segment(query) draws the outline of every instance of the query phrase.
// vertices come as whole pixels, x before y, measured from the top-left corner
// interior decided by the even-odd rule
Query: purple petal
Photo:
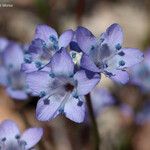
[[[25,148],[28,149],[29,149],[36,145],[41,139],[43,135],[43,129],[41,128],[30,128],[26,130],[22,135],[20,140],[23,141],[27,142],[26,143]]]
[[[85,71],[81,70],[83,71],[78,71],[74,76],[74,80],[78,81],[77,82],[77,94],[80,95],[85,95],[89,93],[97,84],[100,80],[100,79],[99,75],[95,75],[93,78],[89,79],[88,78],[86,75]]]
[[[84,54],[83,53],[81,60],[81,67],[83,67],[85,69],[89,70],[93,72],[100,72],[99,68],[98,68],[90,58],[88,55]]]
[[[0,40],[0,52],[3,52],[6,47],[7,47],[8,43],[9,43],[7,39],[1,37]]]
[[[105,35],[104,38],[106,41],[107,42],[109,43],[110,47],[115,48],[116,48],[118,44],[121,46],[123,42],[123,33],[122,29],[120,25],[115,23],[116,24],[113,24],[109,27],[107,29],[104,35]]]
[[[10,140],[14,138],[15,136],[20,135],[20,131],[19,131],[18,127],[14,121],[10,120],[4,120],[6,121],[1,122],[0,127],[0,139],[7,138],[5,139]]]
[[[4,65],[9,69],[14,69],[12,70],[16,69],[14,70],[20,70],[21,66],[21,65],[24,61],[24,55],[22,50],[20,46],[15,43],[12,43],[8,45],[3,54]]]
[[[26,82],[28,87],[31,91],[33,95],[38,95],[39,97],[41,93],[45,93],[45,95],[49,93],[50,87],[49,88],[50,84],[51,80],[52,82],[52,78],[50,77],[48,72],[43,71],[39,71],[37,72],[33,72],[26,75]]]
[[[81,50],[87,54],[89,54],[91,50],[96,43],[96,39],[92,33],[87,29],[83,27],[78,27],[76,31],[76,36],[77,42]]]
[[[7,72],[6,68],[2,67],[0,67],[0,85],[6,86],[8,82],[7,79],[8,72]]]
[[[33,39],[42,39],[48,46],[50,42],[50,38],[49,40],[50,36],[54,36],[57,40],[58,38],[58,36],[56,31],[52,28],[46,25],[38,25],[36,28],[35,34],[35,38]]]
[[[17,90],[13,89],[10,87],[9,86],[6,90],[8,94],[11,98],[13,98],[17,100],[27,100],[28,96],[26,92],[23,90]]]
[[[56,75],[60,76],[58,75],[62,76],[66,76],[69,77],[73,75],[74,71],[74,64],[69,53],[67,52],[65,48],[63,48],[53,56],[51,63],[51,67],[52,71],[54,74],[54,75],[58,76]]]
[[[144,57],[143,53],[139,50],[134,48],[124,48],[120,50],[125,54],[122,56],[120,56],[120,60],[121,59],[126,63],[122,66],[119,67],[121,68],[130,67],[135,65],[141,62],[142,60],[143,62]]]
[[[64,32],[62,34],[59,38],[59,49],[63,47],[66,48],[69,44],[71,41],[73,37],[74,32],[72,31],[74,30],[69,29],[71,30],[67,30]]]
[[[112,76],[109,78],[119,83],[126,84],[129,80],[129,76],[127,72],[125,71],[119,70],[115,70],[117,71],[113,72],[114,76]]]
[[[21,71],[25,73],[30,73],[38,70],[38,69],[35,65],[35,63],[29,63],[31,64],[25,63],[24,62],[21,66]]]
[[[79,97],[80,99],[77,99],[71,96],[66,103],[64,108],[65,116],[71,120],[75,122],[80,123],[84,121],[85,115],[85,103],[83,99],[82,101],[81,97]]]
[[[61,110],[64,104],[65,103],[61,103],[65,100],[66,97],[64,95],[64,97],[60,95],[56,94],[58,95],[53,95],[49,97],[50,96],[46,96],[40,99],[37,104],[36,113],[37,119],[41,121],[46,121],[54,119],[60,112],[58,111]]]

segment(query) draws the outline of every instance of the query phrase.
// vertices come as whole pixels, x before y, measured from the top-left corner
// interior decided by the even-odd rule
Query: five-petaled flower
[[[0,149],[3,150],[28,150],[33,147],[39,142],[43,135],[43,130],[42,128],[38,128],[34,127],[35,128],[30,128],[24,131],[23,134],[21,134],[18,127],[14,121],[10,120],[4,120],[4,121],[0,123]]]
[[[46,25],[38,25],[36,28],[35,35],[33,40],[24,58],[25,63],[22,65],[22,69],[24,72],[28,72],[28,73],[33,71],[40,70],[44,68],[45,69],[47,68],[50,61],[53,55],[63,47],[66,48],[69,44],[71,41],[73,37],[73,30],[70,29],[63,32],[59,38],[58,35],[56,31],[52,28]]]
[[[113,24],[105,31],[107,32],[102,33],[100,37],[96,38],[89,30],[83,27],[78,27],[76,32],[76,36],[77,42],[80,48],[83,52],[83,56],[81,60],[81,66],[84,68],[94,72],[101,73],[105,74],[105,75],[114,80],[122,83],[126,83],[129,79],[128,74],[125,70],[126,70],[126,68],[130,67],[142,61],[143,59],[143,53],[137,49],[133,48],[122,48],[123,39],[123,35],[122,28],[117,24]]]
[[[21,65],[24,61],[24,53],[20,45],[11,41],[10,41],[6,47],[1,54],[0,75],[0,84],[6,87],[6,90],[10,97],[14,98],[15,99],[22,100],[26,100],[28,97],[26,89],[25,78],[25,74],[20,71],[21,67]]]
[[[52,58],[50,66],[50,71],[37,71],[27,74],[27,83],[33,94],[36,95],[41,96],[41,98],[38,103],[37,105],[36,112],[37,118],[42,121],[45,121],[50,120],[61,114],[65,115],[68,118],[78,123],[83,122],[85,114],[85,112],[84,95],[85,95],[90,92],[95,85],[99,82],[99,78],[97,74],[93,75],[93,77],[89,79],[86,75],[86,72],[82,70],[75,72],[74,64],[72,59],[70,55],[65,48],[60,48],[62,49],[57,52],[56,52]]]

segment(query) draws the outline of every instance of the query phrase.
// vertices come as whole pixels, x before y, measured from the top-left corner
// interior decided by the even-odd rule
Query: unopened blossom
[[[143,53],[139,50],[135,48],[124,48],[122,47],[123,41],[123,32],[121,27],[117,24],[112,24],[111,26],[107,28],[106,32],[102,33],[99,37],[96,38],[89,30],[83,27],[78,27],[76,32],[76,36],[77,42],[80,48],[84,53],[84,54],[81,60],[81,66],[86,69],[95,72],[104,74],[113,80],[123,83],[125,83],[129,80],[128,74],[126,71],[127,68],[137,64],[141,62],[143,59]]]
[[[53,55],[63,47],[66,48],[69,44],[71,41],[73,37],[73,30],[70,29],[65,31],[59,36],[58,35],[56,31],[52,28],[46,25],[38,25],[36,28],[34,38],[24,58],[25,63],[22,65],[22,69],[23,71],[28,73],[33,71],[40,70],[47,67]]]
[[[78,123],[83,122],[85,116],[85,112],[84,95],[85,95],[90,92],[99,81],[99,77],[95,74],[92,78],[88,78],[85,71],[83,70],[82,70],[75,72],[74,63],[71,56],[70,55],[65,48],[60,48],[62,49],[57,52],[56,52],[52,58],[50,66],[50,71],[36,71],[29,74],[27,74],[27,82],[28,86],[32,92],[33,95],[37,95],[41,97],[37,105],[36,111],[36,115],[38,119],[38,120],[45,121],[51,120],[60,114],[64,115],[68,118]]]
[[[33,147],[39,142],[42,137],[43,133],[43,129],[41,128],[30,128],[26,130],[21,134],[17,125],[14,121],[10,120],[5,120],[0,123],[0,149],[3,150],[28,150]]]
[[[0,66],[0,84],[4,86],[5,87],[7,92],[9,96],[15,99],[22,100],[26,100],[28,96],[26,92],[25,77],[25,75],[20,71],[21,67],[22,62],[23,64],[24,58],[24,53],[20,46],[16,43],[12,42],[11,41],[2,53],[2,62]]]

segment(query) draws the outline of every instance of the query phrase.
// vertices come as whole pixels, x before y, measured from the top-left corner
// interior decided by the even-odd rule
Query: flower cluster
[[[37,144],[42,137],[43,133],[43,129],[41,128],[30,128],[24,131],[23,134],[21,134],[18,127],[14,121],[10,120],[4,120],[4,121],[0,123],[0,149],[5,150],[28,150],[30,149]]]
[[[85,96],[92,91],[100,81],[102,74],[119,83],[126,83],[129,78],[127,71],[126,73],[127,68],[131,67],[139,63],[143,60],[143,54],[140,50],[133,48],[122,48],[123,38],[123,32],[121,26],[115,23],[108,27],[106,31],[96,38],[89,30],[83,27],[79,27],[74,31],[70,29],[65,31],[59,36],[54,29],[46,25],[38,25],[35,31],[35,35],[31,44],[21,45],[12,41],[9,41],[3,38],[0,38],[0,84],[5,86],[7,92],[13,99],[25,100],[28,98],[28,94],[40,97],[40,98],[37,104],[36,113],[37,119],[41,121],[47,121],[52,119],[61,114],[74,121],[79,123],[84,121],[86,109]],[[103,91],[104,95],[108,96],[107,92]],[[92,92],[90,96],[97,95]],[[108,103],[112,101],[110,97]],[[98,99],[94,96],[96,101]],[[96,93],[100,92],[99,89]]]
[[[113,24],[103,33],[97,38],[87,29],[83,27],[78,27],[75,31],[71,30],[66,31],[58,38],[57,32],[52,28],[46,25],[38,25],[36,29],[34,38],[27,51],[24,58],[25,61],[22,65],[22,70],[26,75],[26,83],[29,90],[35,96],[39,96],[40,98],[37,105],[36,112],[37,119],[43,121],[47,121],[52,119],[61,114],[65,115],[68,118],[78,123],[83,122],[85,115],[85,95],[91,92],[94,87],[99,83],[100,79],[102,73],[111,79],[121,83],[125,83],[129,80],[128,74],[126,71],[127,68],[139,63],[143,60],[143,53],[137,49],[133,48],[122,48],[123,38],[123,32],[121,27],[117,24]]]

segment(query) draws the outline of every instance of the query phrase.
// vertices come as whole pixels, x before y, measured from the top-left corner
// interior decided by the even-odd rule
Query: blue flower
[[[10,120],[4,120],[4,121],[0,123],[0,149],[5,150],[28,150],[37,144],[40,140],[43,134],[43,129],[41,128],[30,128],[24,131],[23,134],[21,134],[18,128],[18,127],[14,121]]]
[[[23,62],[24,54],[21,48],[17,43],[12,42],[11,41],[2,53],[2,62],[0,66],[0,84],[6,87],[6,90],[10,97],[14,98],[15,99],[22,100],[26,100],[28,96],[25,90],[26,87],[25,82],[25,75],[20,71],[21,67],[21,65]]]
[[[30,46],[29,47],[28,53],[26,54],[24,59],[25,63],[22,65],[22,69],[24,72],[28,72],[28,73],[33,71],[40,70],[48,66],[48,64],[50,61],[52,56],[63,47],[66,48],[72,40],[74,32],[71,30],[67,30],[64,32],[62,34],[59,38],[57,32],[52,28],[46,25],[39,25],[36,27],[35,36]]]
[[[143,62],[138,65],[131,68],[131,83],[137,85],[145,92],[149,92],[150,90],[150,50],[147,50],[145,53],[145,58]]]
[[[77,42],[80,48],[84,53],[84,54],[81,60],[81,65],[82,67],[91,71],[104,74],[113,80],[123,83],[127,82],[129,78],[127,72],[126,73],[126,68],[130,67],[142,61],[143,59],[143,53],[138,50],[139,49],[131,48],[122,48],[123,39],[123,35],[122,28],[117,24],[113,24],[105,31],[107,32],[102,33],[100,37],[96,38],[89,30],[83,27],[78,27],[76,32],[76,36]]]
[[[37,119],[43,121],[47,121],[52,119],[61,114],[65,115],[68,118],[78,123],[83,122],[85,114],[85,112],[84,95],[85,95],[90,92],[99,81],[99,77],[95,74],[93,77],[89,79],[86,75],[86,72],[82,70],[75,72],[74,68],[74,64],[72,58],[65,48],[60,48],[62,49],[55,53],[51,60],[50,67],[50,71],[37,71],[27,74],[27,79],[26,79],[28,86],[31,90],[34,96],[35,95],[42,96],[37,105],[36,112]]]

